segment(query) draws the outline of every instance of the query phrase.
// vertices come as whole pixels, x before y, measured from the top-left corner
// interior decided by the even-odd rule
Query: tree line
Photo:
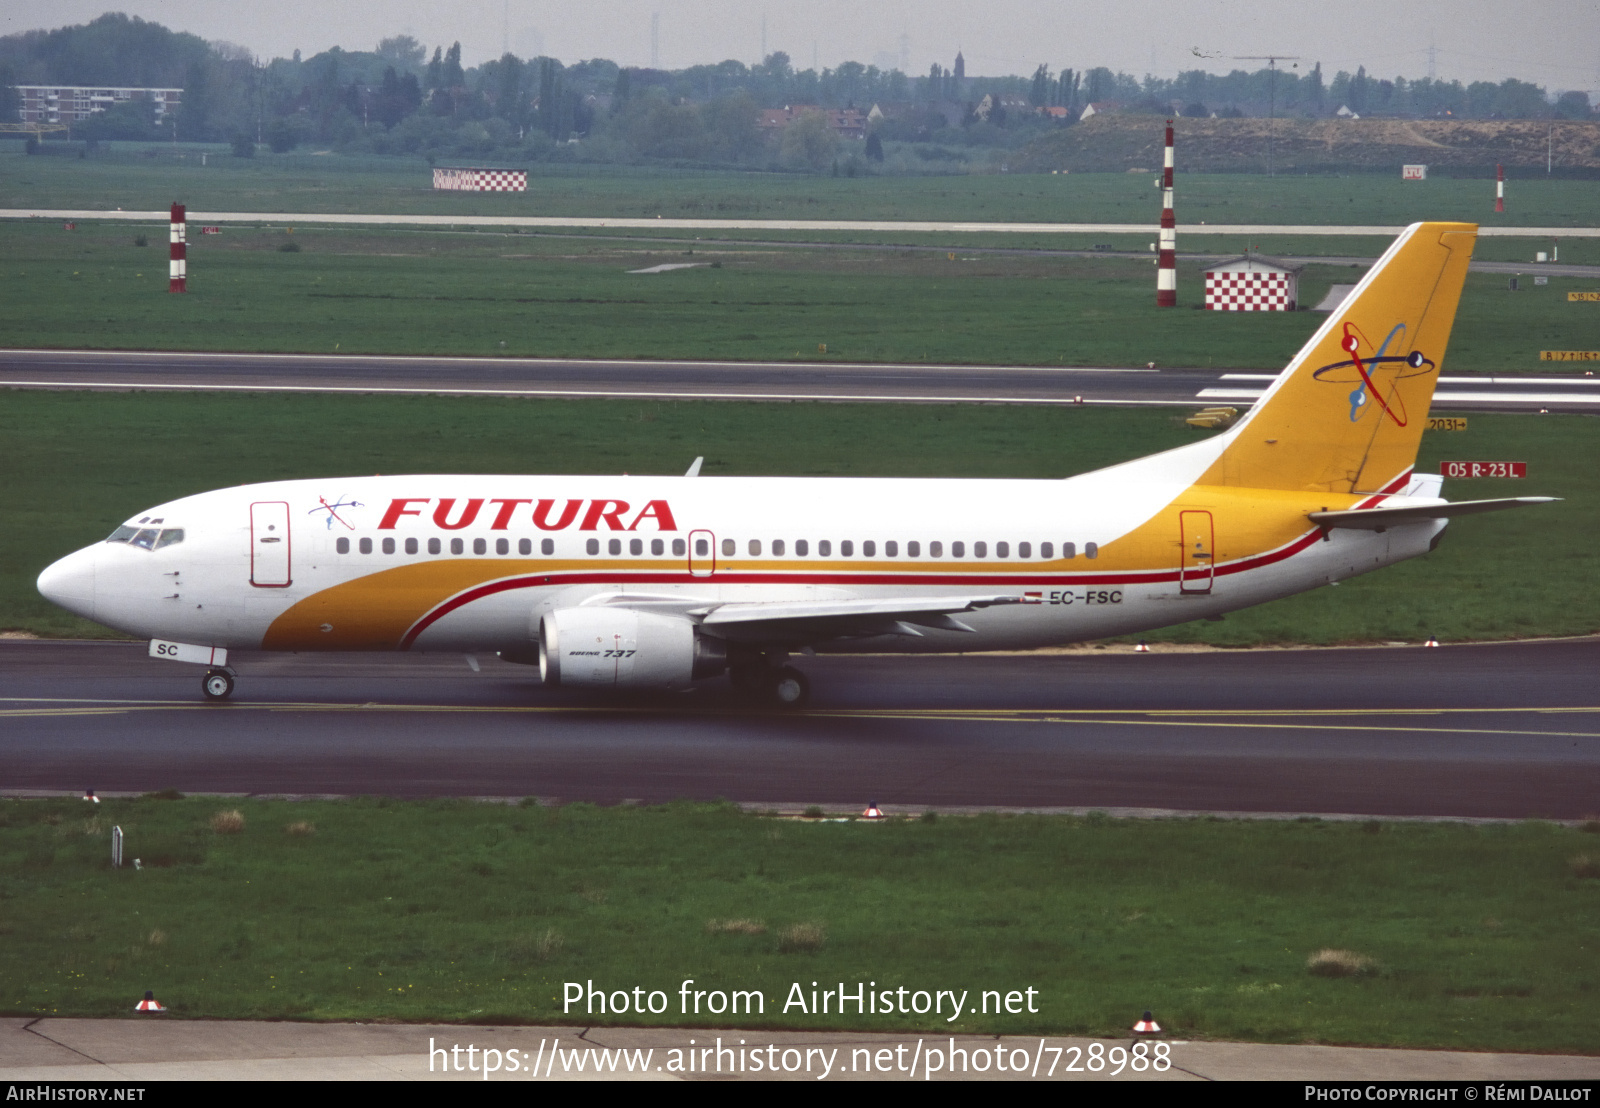
[[[1375,77],[1362,68],[1325,77],[1320,64],[1215,74],[1196,69],[1169,78],[1041,65],[1029,76],[973,77],[938,64],[917,77],[856,62],[801,70],[781,51],[752,66],[733,60],[669,71],[618,65],[602,58],[565,64],[551,57],[524,59],[509,53],[476,66],[463,65],[459,43],[431,49],[405,34],[384,39],[374,51],[327,51],[263,61],[241,46],[205,40],[122,14],[106,14],[88,24],[0,37],[0,113],[15,119],[19,83],[183,88],[182,108],[157,129],[151,102],[126,102],[73,129],[76,138],[231,141],[243,156],[262,144],[281,152],[309,144],[356,152],[519,158],[584,157],[608,160],[672,159],[733,164],[778,160],[822,169],[840,150],[808,119],[804,136],[768,143],[759,124],[762,109],[799,105],[886,110],[863,153],[882,159],[884,142],[932,143],[951,148],[1017,145],[1044,128],[1072,124],[1090,103],[1161,114],[1327,116],[1343,108],[1364,116],[1594,119],[1586,92],[1568,92],[1553,101],[1542,87],[1512,78],[1498,83]]]

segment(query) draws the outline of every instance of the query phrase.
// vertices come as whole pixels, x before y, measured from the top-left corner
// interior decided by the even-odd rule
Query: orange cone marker
[[[82,800],[96,803],[100,802],[93,789],[86,789]]]
[[[870,802],[868,806],[863,813],[862,818],[867,819],[881,819],[885,818],[882,812],[875,802]]]
[[[1440,645],[1438,641],[1434,636],[1430,635],[1424,645],[1426,648],[1436,648]]]
[[[1160,1026],[1154,1020],[1151,1012],[1147,1010],[1139,1021],[1131,1029],[1137,1034],[1155,1034],[1161,1031]]]
[[[1141,640],[1135,648],[1135,652],[1150,652],[1150,648],[1145,641]]]
[[[168,1010],[153,998],[153,991],[147,990],[143,999],[136,1007],[135,1011],[150,1012],[163,1012]]]

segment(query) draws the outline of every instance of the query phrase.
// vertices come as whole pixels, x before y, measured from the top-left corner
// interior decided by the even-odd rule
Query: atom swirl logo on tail
[[[1391,388],[1391,395],[1385,397],[1374,377],[1389,373],[1387,384],[1392,386],[1403,380],[1433,372],[1437,365],[1417,350],[1404,354],[1387,354],[1391,344],[1404,345],[1405,323],[1396,324],[1370,356],[1362,357],[1362,348],[1373,350],[1375,345],[1354,323],[1346,322],[1340,346],[1350,355],[1350,359],[1321,367],[1312,374],[1314,379],[1335,384],[1352,384],[1356,386],[1349,394],[1350,422],[1357,422],[1371,405],[1376,405],[1397,427],[1406,427],[1409,419],[1401,393]]]

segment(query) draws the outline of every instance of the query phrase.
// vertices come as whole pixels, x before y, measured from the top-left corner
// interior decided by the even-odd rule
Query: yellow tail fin
[[[1199,484],[1348,493],[1384,492],[1413,467],[1475,242],[1477,225],[1461,223],[1420,223],[1408,227],[1233,431],[1230,442]]]

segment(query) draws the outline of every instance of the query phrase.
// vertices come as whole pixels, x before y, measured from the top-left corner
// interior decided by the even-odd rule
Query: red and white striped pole
[[[186,211],[184,205],[174,202],[171,208],[169,278],[169,293],[186,293]]]
[[[1157,296],[1157,307],[1176,307],[1175,220],[1173,206],[1174,132],[1172,120],[1166,122],[1163,181],[1163,209],[1160,223]]]
[[[1495,210],[1497,212],[1504,212],[1504,178],[1503,165],[1497,164],[1497,180]]]

